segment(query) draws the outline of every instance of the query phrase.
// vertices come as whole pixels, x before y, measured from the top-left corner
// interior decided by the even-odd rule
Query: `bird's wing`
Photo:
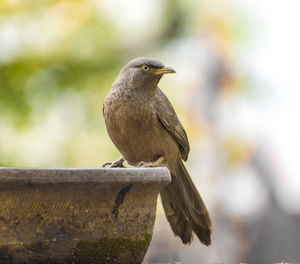
[[[185,131],[176,114],[170,102],[164,93],[158,88],[155,100],[155,107],[157,111],[157,115],[158,119],[173,137],[175,139],[179,146],[181,154],[183,160],[187,160],[190,149],[189,143],[186,132]]]

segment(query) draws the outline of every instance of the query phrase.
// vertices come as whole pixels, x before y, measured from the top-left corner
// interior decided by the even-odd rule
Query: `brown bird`
[[[206,245],[211,243],[212,226],[208,211],[182,160],[186,161],[190,150],[188,138],[186,133],[166,95],[157,87],[162,75],[169,73],[175,73],[175,70],[152,58],[142,57],[132,60],[121,70],[104,102],[103,113],[108,133],[113,142],[123,157],[112,163],[105,163],[113,167],[122,166],[124,160],[131,166],[146,167],[167,166],[171,173],[172,179],[170,184],[162,190],[160,194],[164,210],[168,221],[175,235],[180,237],[184,244],[190,244],[193,238],[193,232],[197,235],[200,241]]]

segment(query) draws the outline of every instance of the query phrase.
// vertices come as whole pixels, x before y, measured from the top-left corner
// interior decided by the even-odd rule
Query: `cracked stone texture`
[[[157,197],[160,190],[170,182],[171,178],[167,168],[94,169],[30,169],[0,168],[0,263],[136,263],[141,263],[150,243],[155,219]]]

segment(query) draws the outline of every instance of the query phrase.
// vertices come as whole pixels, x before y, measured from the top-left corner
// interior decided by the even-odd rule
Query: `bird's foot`
[[[124,160],[123,158],[119,158],[119,159],[113,162],[107,162],[102,165],[102,166],[104,169],[107,165],[110,168],[125,168],[124,163],[123,165]]]
[[[156,160],[152,162],[148,162],[142,161],[138,163],[137,167],[143,167],[141,168],[150,167],[157,167],[162,166],[162,165],[165,160],[166,159],[162,156],[160,157]]]

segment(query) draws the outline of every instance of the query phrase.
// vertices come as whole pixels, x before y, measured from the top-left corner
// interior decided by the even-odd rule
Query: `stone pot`
[[[168,168],[144,168],[108,169],[30,169],[0,168],[0,263],[101,263],[141,263],[151,240],[155,218],[157,197],[161,189],[169,183],[171,179]]]

